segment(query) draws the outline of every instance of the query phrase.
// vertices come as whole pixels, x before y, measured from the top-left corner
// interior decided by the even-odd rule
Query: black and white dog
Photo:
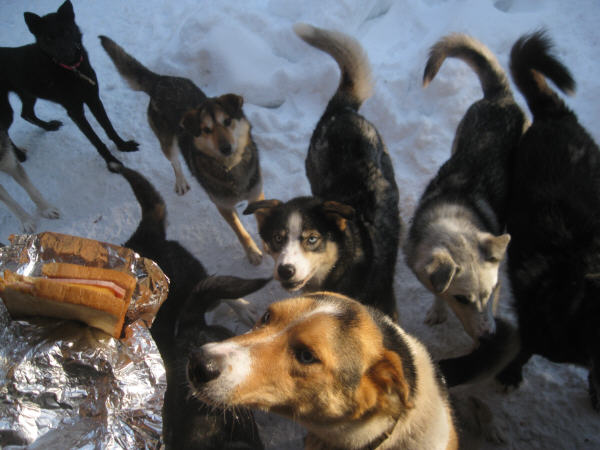
[[[274,275],[286,289],[293,291],[302,289],[306,291],[327,290],[344,294],[379,309],[397,320],[396,304],[393,289],[393,280],[401,229],[401,221],[398,208],[398,192],[391,160],[377,129],[358,113],[358,109],[371,93],[370,68],[366,55],[358,42],[343,33],[324,30],[303,24],[294,27],[296,33],[309,44],[331,55],[339,65],[341,72],[340,84],[313,132],[306,160],[306,170],[313,196],[295,198],[285,203],[278,200],[267,200],[250,203],[244,214],[255,213],[265,250],[275,259]]]

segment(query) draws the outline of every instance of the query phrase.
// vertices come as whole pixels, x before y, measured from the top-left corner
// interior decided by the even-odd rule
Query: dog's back
[[[567,68],[551,54],[551,42],[542,31],[521,38],[514,45],[511,54],[511,72],[518,87],[525,97],[534,117],[533,123],[522,138],[515,165],[514,192],[507,228],[513,237],[508,253],[508,268],[518,314],[521,337],[525,351],[542,354],[552,360],[588,364],[591,357],[598,368],[600,304],[598,298],[600,287],[597,277],[600,269],[600,149],[578,121],[576,116],[547,84],[545,77],[549,78],[561,89],[568,92],[574,90],[575,84]]]
[[[437,203],[450,201],[464,203],[477,212],[480,220],[495,234],[501,234],[505,223],[509,184],[509,175],[515,148],[523,131],[526,119],[523,113],[515,102],[505,72],[489,49],[478,41],[464,34],[450,34],[432,47],[423,77],[423,85],[427,86],[436,75],[444,60],[448,57],[458,58],[468,64],[477,74],[483,91],[484,97],[470,106],[458,126],[452,146],[452,156],[439,170],[437,175],[428,185],[422,197],[418,209],[423,209]],[[495,217],[490,217],[488,211],[482,211],[480,198],[489,204]],[[417,232],[420,226],[414,225],[410,232]],[[415,213],[416,219],[420,215]]]
[[[389,305],[384,312],[394,315],[392,306],[395,302],[392,290],[394,271],[402,226],[398,206],[399,193],[395,180],[393,165],[384,143],[375,126],[358,113],[359,106],[370,96],[372,87],[369,62],[360,44],[351,37],[339,32],[324,30],[303,24],[297,24],[293,30],[306,42],[332,56],[336,61],[341,71],[340,82],[336,92],[330,100],[312,135],[306,161],[306,171],[313,195],[322,199],[338,201],[354,208],[360,235],[356,242],[362,239],[363,246],[360,250],[370,268],[360,279],[352,282],[361,286],[343,290],[345,294],[360,298],[386,298],[380,303]],[[326,286],[334,290],[339,286]],[[378,304],[374,300],[369,304]]]

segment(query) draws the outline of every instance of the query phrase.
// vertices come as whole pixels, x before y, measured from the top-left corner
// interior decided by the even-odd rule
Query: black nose
[[[200,350],[191,354],[188,361],[187,371],[189,380],[195,387],[217,378],[220,374],[220,371],[215,360],[209,357],[201,350]]]
[[[286,264],[278,266],[278,273],[279,277],[283,280],[287,280],[291,279],[294,275],[295,273],[295,269],[293,265],[289,264]]]
[[[220,152],[225,156],[227,156],[231,155],[232,151],[232,148],[230,144],[222,144],[219,148]]]

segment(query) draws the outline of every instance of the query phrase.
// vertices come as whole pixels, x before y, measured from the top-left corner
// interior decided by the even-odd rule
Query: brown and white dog
[[[194,394],[203,401],[224,408],[248,407],[275,412],[298,421],[308,429],[305,449],[339,448],[356,449],[374,448],[445,449],[458,449],[458,440],[444,383],[438,374],[425,347],[382,313],[347,297],[329,292],[320,292],[271,304],[261,319],[250,332],[218,343],[207,344],[191,354],[188,366],[188,377]]]

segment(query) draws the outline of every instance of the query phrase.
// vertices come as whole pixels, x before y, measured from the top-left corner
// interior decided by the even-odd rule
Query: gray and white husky
[[[459,58],[468,64],[478,76],[485,96],[470,106],[458,126],[452,146],[452,155],[442,166],[426,188],[415,211],[404,250],[407,264],[419,279],[435,296],[434,304],[427,314],[425,323],[433,324],[442,322],[447,318],[446,303],[450,306],[462,323],[466,332],[475,340],[495,332],[494,311],[499,289],[499,268],[511,237],[504,232],[509,191],[510,168],[516,146],[527,123],[525,115],[515,102],[505,73],[496,58],[486,46],[472,37],[462,34],[451,34],[442,38],[431,48],[423,79],[423,85],[427,86],[437,73],[446,57]]]

